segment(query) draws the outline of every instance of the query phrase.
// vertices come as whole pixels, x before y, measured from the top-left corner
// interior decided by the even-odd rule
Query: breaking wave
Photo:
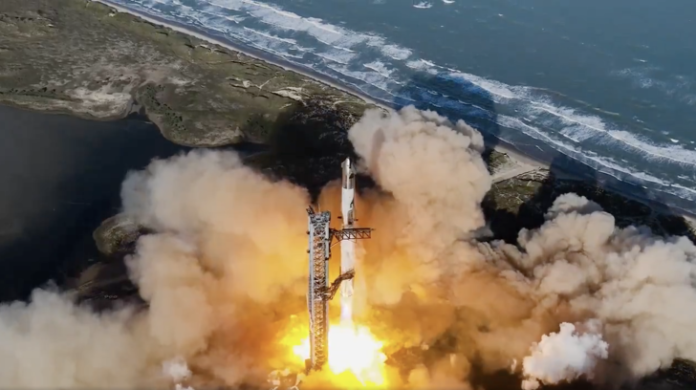
[[[434,109],[449,116],[464,118],[484,132],[516,145],[523,144],[548,147],[616,178],[691,201],[696,199],[696,191],[693,187],[696,152],[691,145],[681,145],[678,140],[665,136],[657,141],[641,136],[645,132],[636,121],[614,122],[598,109],[579,109],[577,102],[556,92],[532,87],[511,85],[474,75],[421,58],[411,49],[392,43],[378,34],[354,31],[314,18],[304,17],[275,6],[252,0],[109,0],[115,4],[156,17],[192,27],[213,36],[269,53],[299,67],[315,72],[361,92],[380,102],[393,106],[413,104],[422,109]],[[636,76],[636,71],[625,70],[623,76]]]

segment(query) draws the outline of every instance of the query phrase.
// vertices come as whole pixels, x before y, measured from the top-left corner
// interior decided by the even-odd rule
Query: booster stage
[[[355,273],[355,251],[356,239],[371,239],[372,228],[359,228],[355,226],[355,172],[353,163],[348,157],[342,164],[342,230],[330,229],[331,213],[327,211],[317,212],[312,207],[308,207],[308,238],[309,270],[308,293],[310,356],[306,363],[306,370],[320,370],[328,361],[329,302],[341,287],[341,321],[352,321],[353,278]],[[331,284],[329,280],[329,261],[331,257],[331,250],[334,240],[341,243],[341,273]]]

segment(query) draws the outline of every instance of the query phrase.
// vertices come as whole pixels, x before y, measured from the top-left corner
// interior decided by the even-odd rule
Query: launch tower
[[[355,241],[359,239],[370,239],[373,228],[355,228],[355,173],[352,161],[348,158],[342,164],[342,229],[338,230],[330,228],[331,215],[329,211],[317,212],[310,206],[308,210],[309,262],[308,300],[310,343],[310,357],[307,362],[307,370],[320,370],[328,360],[329,302],[337,292],[338,288],[342,286],[342,319],[352,315],[353,280],[355,263]],[[334,240],[341,243],[341,274],[330,284],[328,264],[331,257],[331,247]]]

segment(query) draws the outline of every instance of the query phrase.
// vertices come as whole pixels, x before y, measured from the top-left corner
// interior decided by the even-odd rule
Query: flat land
[[[69,113],[89,118],[106,120],[122,117],[133,111],[143,110],[170,141],[187,146],[220,146],[245,140],[263,142],[271,131],[278,117],[308,96],[319,96],[359,116],[368,105],[361,99],[302,75],[179,32],[159,26],[126,13],[117,12],[105,5],[87,0],[1,0],[0,5],[0,103],[15,105],[38,110]]]

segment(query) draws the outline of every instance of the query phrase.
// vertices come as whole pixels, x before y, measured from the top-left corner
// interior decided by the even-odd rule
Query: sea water
[[[560,0],[206,0],[111,0],[111,2],[263,53],[352,88],[394,108],[411,104],[423,109],[433,109],[454,119],[464,119],[482,131],[492,143],[504,142],[562,168],[578,162],[590,167],[596,177],[631,185],[631,194],[656,199],[682,209],[695,210],[696,190],[696,3],[690,0],[660,2],[653,0],[576,1]]]

